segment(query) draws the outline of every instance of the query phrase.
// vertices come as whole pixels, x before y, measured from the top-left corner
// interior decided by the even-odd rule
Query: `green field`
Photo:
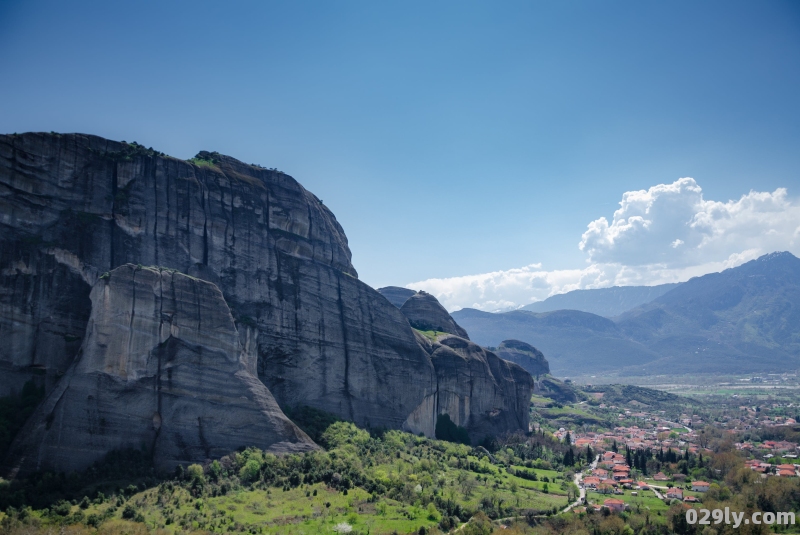
[[[391,431],[373,436],[350,423],[338,422],[329,426],[319,437],[328,450],[277,457],[252,448],[230,455],[205,466],[193,465],[171,477],[130,484],[118,479],[104,483],[86,480],[86,484],[49,478],[47,485],[73,488],[72,497],[61,492],[66,499],[51,498],[48,505],[13,513],[22,526],[35,525],[43,529],[71,525],[75,535],[83,535],[98,527],[102,533],[136,534],[135,526],[166,535],[199,531],[216,533],[287,534],[333,533],[336,525],[366,535],[417,532],[438,526],[447,532],[478,513],[494,518],[549,514],[565,507],[578,492],[568,473],[539,467],[552,463],[528,456],[526,443],[511,444],[488,455],[483,449]],[[35,503],[45,481],[31,481],[27,488],[0,487],[0,500],[9,503],[28,492],[27,503]],[[121,473],[115,468],[96,473]],[[548,451],[539,449],[537,455],[551,455]],[[514,475],[519,470],[525,477]]]
[[[652,491],[642,490],[635,491],[625,490],[623,495],[609,494],[602,494],[595,492],[587,492],[587,499],[590,503],[594,503],[602,505],[605,499],[611,498],[620,499],[631,506],[631,510],[638,513],[642,511],[648,510],[657,516],[662,515],[670,508],[663,500],[656,497]],[[639,496],[633,496],[631,492],[637,492]]]

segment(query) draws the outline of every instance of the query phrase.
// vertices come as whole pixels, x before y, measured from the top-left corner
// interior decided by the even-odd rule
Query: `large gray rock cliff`
[[[550,373],[549,363],[541,351],[527,343],[517,340],[504,340],[497,348],[495,352],[499,357],[517,364],[536,377]]]
[[[408,299],[416,293],[416,291],[407,288],[394,286],[388,286],[377,289],[386,299],[391,303],[398,308],[401,308]]]
[[[221,456],[241,447],[255,446],[274,452],[300,452],[318,448],[308,436],[287,419],[266,387],[256,378],[256,362],[243,348],[232,317],[220,291],[214,284],[172,271],[124,265],[101,277],[91,291],[92,310],[80,354],[35,413],[10,451],[9,462],[12,474],[51,469],[70,471],[86,468],[113,449],[147,447],[156,467],[164,469]]]
[[[29,377],[45,383],[49,392],[70,392],[78,377],[70,366],[86,365],[96,304],[93,290],[103,274],[126,264],[160,266],[161,272],[179,272],[217,286],[233,320],[242,361],[282,406],[306,405],[328,411],[362,425],[402,429],[433,436],[443,371],[434,367],[435,359],[419,341],[405,315],[376,291],[358,280],[344,232],[329,209],[290,176],[204,151],[186,162],[137,145],[78,134],[30,134],[0,136],[0,339],[0,396],[19,389]],[[497,380],[493,388],[527,406],[528,398],[512,383]],[[466,332],[455,326],[440,326],[466,339]],[[505,420],[510,427],[528,427],[518,418]],[[175,351],[189,351],[174,337]],[[83,339],[85,352],[76,362]],[[499,399],[496,392],[486,398]]]
[[[528,428],[530,399],[535,384],[530,374],[518,365],[499,358],[496,354],[461,337],[447,334],[438,334],[431,339],[417,332],[419,342],[431,356],[437,375],[437,387],[435,400],[435,413],[448,415],[455,424],[466,428],[473,443],[477,443],[489,436],[495,436],[507,431]]]
[[[220,288],[237,321],[243,345],[255,359],[259,376],[282,405],[302,404],[324,409],[361,424],[397,428],[433,391],[435,378],[430,359],[419,348],[403,316],[374,290],[358,280],[344,233],[330,210],[287,174],[252,166],[215,153],[201,153],[192,161],[177,160],[143,147],[85,135],[24,134],[0,137],[0,333],[7,343],[0,347],[0,367],[9,373],[1,395],[21,386],[25,379],[45,373],[50,389],[75,357],[89,314],[88,295],[99,274],[126,263],[163,266],[212,282]],[[432,414],[423,427],[412,431],[433,432]]]
[[[400,308],[401,312],[407,317],[410,324],[416,329],[424,331],[434,331],[450,333],[465,339],[469,339],[466,331],[456,323],[447,311],[434,296],[423,291],[420,291],[411,296],[404,302]]]

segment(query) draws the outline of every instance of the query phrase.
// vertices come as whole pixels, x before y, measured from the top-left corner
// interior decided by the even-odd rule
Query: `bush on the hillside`
[[[348,444],[358,446],[367,444],[370,440],[370,436],[368,432],[357,427],[353,423],[340,421],[335,423],[328,427],[321,437],[322,443],[329,449],[340,447]]]

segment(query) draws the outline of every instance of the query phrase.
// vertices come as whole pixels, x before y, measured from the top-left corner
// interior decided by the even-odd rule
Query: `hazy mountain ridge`
[[[649,303],[641,305],[612,320],[585,312],[566,310],[538,314],[527,311],[493,314],[467,309],[454,313],[454,317],[478,343],[493,345],[503,339],[516,338],[531,343],[543,351],[556,375],[572,375],[617,370],[630,374],[657,373],[742,373],[793,370],[800,366],[800,260],[789,252],[769,254],[735,268],[694,278],[673,288]]]
[[[644,361],[657,360],[660,355],[624,335],[613,321],[593,314],[569,310],[538,314],[527,311],[516,311],[505,313],[490,313],[472,309],[464,309],[451,315],[470,333],[471,339],[482,345],[495,346],[505,339],[517,339],[530,343],[543,352],[550,364],[551,373],[557,376],[570,376],[588,370],[610,372],[623,367],[632,366]]]
[[[608,288],[576,290],[552,296],[542,301],[526,305],[521,309],[539,313],[560,310],[577,310],[611,318],[624,313],[638,306],[649,302],[663,295],[678,286],[679,282],[652,286],[616,286]]]

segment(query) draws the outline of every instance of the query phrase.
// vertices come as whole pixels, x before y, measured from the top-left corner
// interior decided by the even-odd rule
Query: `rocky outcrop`
[[[450,333],[465,339],[469,339],[467,332],[456,323],[446,310],[433,295],[420,291],[409,297],[400,308],[401,312],[405,315],[411,325],[416,329],[424,331],[433,331]]]
[[[586,397],[581,395],[570,384],[561,381],[553,377],[548,376],[541,379],[537,380],[535,384],[534,393],[541,396],[550,398],[560,403],[574,403]]]
[[[401,429],[433,436],[441,383],[461,380],[447,375],[447,367],[434,367],[435,357],[420,342],[405,315],[379,293],[357,279],[344,231],[322,202],[286,174],[243,163],[216,153],[203,152],[186,162],[137,145],[85,135],[27,134],[0,137],[0,338],[0,395],[19,387],[31,376],[46,379],[50,395],[44,432],[33,423],[29,432],[40,438],[25,443],[46,457],[68,462],[54,452],[63,445],[47,428],[48,417],[52,430],[60,410],[73,405],[55,400],[87,390],[90,376],[113,385],[118,379],[104,368],[78,373],[87,362],[103,363],[117,356],[88,357],[95,334],[95,290],[109,282],[101,276],[127,264],[161,266],[153,272],[189,275],[186,280],[220,289],[222,316],[231,315],[238,342],[239,364],[258,377],[280,406],[309,405],[363,425]],[[497,407],[527,404],[524,379],[520,386],[494,375],[474,386],[490,391],[473,390],[470,399],[494,399]],[[467,337],[432,296],[434,307],[423,294],[402,306],[412,317],[435,319],[433,327]],[[171,352],[188,361],[200,358],[183,338],[174,335],[157,350]],[[98,451],[118,443],[99,437],[92,426],[93,442],[85,444],[87,451]],[[104,408],[100,401],[76,400],[74,406]],[[502,418],[506,425],[525,428],[527,420]],[[212,455],[230,444],[209,444]],[[185,371],[203,377],[201,368],[184,367]],[[158,458],[178,459],[167,451]],[[254,414],[255,409],[242,408],[242,414]],[[85,348],[76,361],[82,339]],[[108,417],[96,420],[111,425]]]
[[[29,421],[20,439],[13,445],[9,460],[12,470],[26,473],[44,469],[81,470],[114,449],[145,447],[152,453],[155,467],[166,468],[221,456],[240,447],[255,446],[274,452],[300,452],[318,448],[308,436],[287,419],[266,387],[256,378],[256,362],[242,346],[232,316],[219,289],[214,284],[173,271],[124,265],[101,277],[91,291],[92,310],[80,355]]]
[[[495,352],[502,359],[518,364],[533,376],[536,377],[550,373],[549,363],[541,351],[527,343],[517,340],[505,340],[498,347]]]
[[[201,152],[193,161],[182,161],[143,147],[85,135],[24,134],[0,137],[0,335],[8,342],[0,347],[0,366],[21,376],[6,382],[6,389],[19,388],[31,373],[46,374],[52,385],[74,358],[89,314],[88,295],[98,275],[126,263],[163,266],[214,283],[220,288],[240,328],[243,346],[256,359],[258,375],[282,405],[304,404],[329,411],[361,424],[397,428],[433,392],[435,377],[429,357],[420,350],[403,315],[374,290],[358,280],[344,233],[330,210],[287,174],[246,164],[215,153]],[[433,432],[432,420],[412,431]]]
[[[398,308],[401,308],[408,299],[416,293],[415,291],[407,288],[392,286],[380,288],[377,290],[391,303]]]
[[[466,428],[474,445],[488,436],[496,436],[508,431],[528,429],[530,400],[534,385],[531,375],[519,366],[500,358],[492,352],[458,336],[443,334],[431,339],[418,332],[417,339],[431,356],[437,375],[437,389],[434,401],[436,414],[447,414],[456,425]]]

